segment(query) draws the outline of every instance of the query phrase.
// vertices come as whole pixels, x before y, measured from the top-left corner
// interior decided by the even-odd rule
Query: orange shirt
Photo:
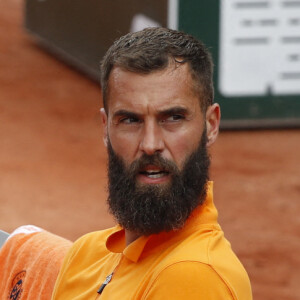
[[[66,257],[55,286],[52,300],[77,300],[81,299],[122,300],[130,299],[157,300],[175,299],[232,300],[252,300],[252,295],[248,275],[238,259],[233,252],[220,227],[217,222],[217,211],[213,203],[212,192],[212,184],[210,182],[206,200],[203,205],[194,210],[183,228],[177,231],[152,235],[148,237],[142,236],[126,247],[124,230],[119,226],[106,230],[88,234],[76,241]],[[100,296],[97,291],[106,278],[113,272],[112,279],[106,286]]]

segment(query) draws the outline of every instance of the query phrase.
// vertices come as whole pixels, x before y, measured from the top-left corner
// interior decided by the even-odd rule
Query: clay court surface
[[[113,219],[108,215],[106,207],[106,156],[101,137],[102,133],[99,112],[101,106],[98,84],[89,80],[81,74],[45,52],[27,34],[22,27],[23,17],[21,0],[0,0],[0,220],[0,229],[10,232],[20,225],[33,224],[72,240],[88,232],[105,228],[113,224]],[[238,131],[221,132],[218,140],[211,151],[213,159],[211,177],[215,183],[215,200],[220,216],[219,220],[233,248],[247,269],[252,283],[254,300],[295,300],[300,298],[300,129],[288,130]]]

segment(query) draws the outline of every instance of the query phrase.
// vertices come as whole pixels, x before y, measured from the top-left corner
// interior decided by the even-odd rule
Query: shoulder
[[[74,257],[78,257],[82,260],[84,256],[89,256],[90,258],[96,255],[98,257],[105,254],[108,250],[106,248],[106,241],[109,235],[115,231],[115,227],[113,227],[108,229],[99,231],[92,232],[85,235],[84,235],[75,241],[69,251],[66,257],[66,260],[74,259]]]
[[[204,230],[201,234],[190,235],[187,241],[177,246],[169,253],[153,276],[150,287],[148,290],[149,295],[146,299],[158,299],[156,293],[158,294],[160,290],[164,290],[169,294],[171,288],[173,293],[171,299],[177,295],[183,295],[179,297],[173,299],[183,299],[184,294],[188,299],[199,299],[199,295],[206,295],[203,299],[226,300],[235,300],[239,299],[248,300],[252,299],[250,282],[247,273],[238,259],[232,250],[230,244],[224,237],[223,232],[219,229],[211,229]],[[187,290],[189,294],[186,295]]]
[[[235,299],[227,285],[217,271],[210,265],[196,261],[180,261],[167,266],[163,269],[160,272],[153,281],[149,288],[145,299],[182,299],[186,298],[191,299],[199,299],[200,294],[203,299],[210,300],[231,300]]]
[[[92,264],[99,260],[99,257],[104,257],[108,254],[108,250],[106,248],[106,240],[109,235],[114,232],[115,228],[111,228],[106,230],[94,232],[87,234],[75,241],[66,255],[57,278],[53,294],[52,299],[60,299],[64,297],[65,293],[68,293],[68,290],[73,289],[73,285],[72,280],[78,280],[82,276],[84,277],[85,270],[89,268]]]
[[[82,236],[74,242],[73,247],[78,248],[83,247],[81,246],[87,245],[96,244],[100,246],[104,244],[105,244],[106,240],[110,234],[111,235],[115,230],[116,232],[116,227],[112,227],[104,230],[96,231],[88,233]]]
[[[106,241],[108,236],[114,231],[115,227],[108,229],[89,233],[81,237],[75,241],[67,253],[64,259],[60,274],[61,275],[66,272],[74,269],[83,268],[86,266],[99,259],[99,257],[103,257],[109,253],[106,247]]]

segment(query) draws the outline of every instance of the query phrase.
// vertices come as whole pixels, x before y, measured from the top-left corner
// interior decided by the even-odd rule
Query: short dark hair
[[[156,70],[161,70],[168,67],[171,59],[179,63],[188,63],[190,67],[192,77],[195,82],[196,89],[199,94],[200,104],[204,112],[208,106],[212,104],[214,91],[213,88],[213,64],[211,56],[209,52],[202,42],[190,35],[183,32],[160,27],[152,27],[136,32],[127,34],[116,40],[106,53],[101,62],[101,84],[104,108],[107,112],[107,97],[109,76],[114,67],[119,67],[124,70],[139,73],[147,74]]]

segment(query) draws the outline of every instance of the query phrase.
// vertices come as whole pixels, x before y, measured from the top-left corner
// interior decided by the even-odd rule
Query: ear
[[[105,147],[107,147],[108,141],[108,128],[107,124],[108,120],[107,115],[104,108],[101,108],[100,110],[101,118],[103,126],[103,140]]]
[[[208,147],[212,145],[215,141],[217,137],[219,132],[219,128],[221,115],[220,108],[219,104],[215,103],[213,105],[209,106],[206,112],[206,118],[207,136],[207,140],[208,138],[207,145]]]

